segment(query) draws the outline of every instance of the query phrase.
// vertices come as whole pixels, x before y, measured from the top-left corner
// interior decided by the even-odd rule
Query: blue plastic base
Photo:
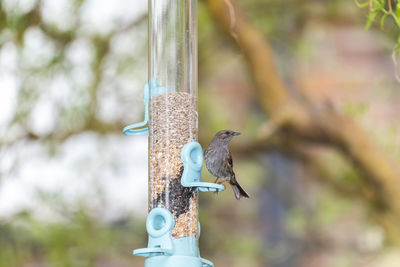
[[[157,257],[152,257],[146,260],[145,263],[145,267],[202,267],[203,265],[202,261],[197,257],[183,256],[155,256]]]
[[[214,266],[213,263],[207,260],[200,257],[200,255],[197,243],[198,243],[196,238],[192,236],[178,239],[172,240],[173,245],[173,249],[168,251],[163,251],[163,248],[148,248],[138,249],[134,250],[133,254],[137,256],[141,256],[150,257],[146,262],[145,266],[152,267],[157,267],[161,266],[170,267],[182,267],[180,266],[190,267],[205,266],[210,267]]]

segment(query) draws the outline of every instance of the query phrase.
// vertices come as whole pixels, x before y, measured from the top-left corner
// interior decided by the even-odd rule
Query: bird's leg
[[[219,184],[218,178],[219,180],[218,176],[214,182],[215,183]],[[219,190],[217,188],[216,191],[213,193],[218,194]]]
[[[230,180],[230,177],[226,177],[228,178],[222,179],[222,180],[218,182],[218,184],[222,184]]]
[[[221,184],[222,184],[230,179],[229,177],[226,178],[219,181],[219,178],[216,179],[214,183]],[[218,194],[219,190],[218,189],[214,192],[217,194]]]

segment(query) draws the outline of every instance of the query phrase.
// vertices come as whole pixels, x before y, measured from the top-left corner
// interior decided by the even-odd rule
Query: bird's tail
[[[240,183],[234,182],[236,183],[231,183],[232,188],[234,192],[236,199],[238,200],[242,197],[249,198],[249,196],[239,184]]]

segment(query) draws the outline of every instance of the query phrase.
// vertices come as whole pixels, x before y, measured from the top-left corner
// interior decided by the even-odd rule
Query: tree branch
[[[366,186],[373,195],[373,199],[379,200],[379,209],[380,215],[388,219],[386,224],[389,238],[396,243],[400,243],[400,229],[394,230],[393,224],[400,220],[400,181],[398,171],[391,162],[391,160],[355,122],[332,109],[328,108],[321,109],[311,102],[299,99],[292,95],[284,84],[277,70],[272,50],[267,40],[245,17],[232,0],[230,2],[234,8],[234,25],[232,25],[232,19],[225,0],[205,0],[213,18],[226,34],[230,35],[234,34],[234,38],[244,55],[251,72],[259,98],[265,112],[279,128],[280,132],[284,132],[292,142],[300,142],[324,144],[340,151],[357,167]]]

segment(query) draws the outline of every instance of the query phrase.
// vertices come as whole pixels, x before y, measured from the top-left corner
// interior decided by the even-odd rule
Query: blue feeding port
[[[163,94],[168,92],[168,89],[159,85],[157,78],[153,78],[150,82],[146,83],[143,90],[143,96],[145,111],[144,120],[141,122],[133,124],[127,126],[123,129],[123,133],[128,136],[147,135],[149,134],[148,121],[149,123],[149,104],[150,98],[151,98],[157,95]]]
[[[184,165],[184,168],[182,176],[181,181],[182,186],[187,187],[192,187],[197,189],[203,192],[213,192],[224,191],[225,187],[219,184],[205,182],[201,182],[201,171],[203,164],[203,154],[201,145],[197,141],[193,141],[186,144],[183,148],[181,152],[181,159]]]
[[[167,210],[160,207],[152,210],[148,215],[146,222],[146,228],[149,236],[148,243],[148,247],[134,250],[133,254],[137,256],[147,257],[165,255],[173,255],[174,252],[171,234],[173,228],[175,223],[173,215]]]

